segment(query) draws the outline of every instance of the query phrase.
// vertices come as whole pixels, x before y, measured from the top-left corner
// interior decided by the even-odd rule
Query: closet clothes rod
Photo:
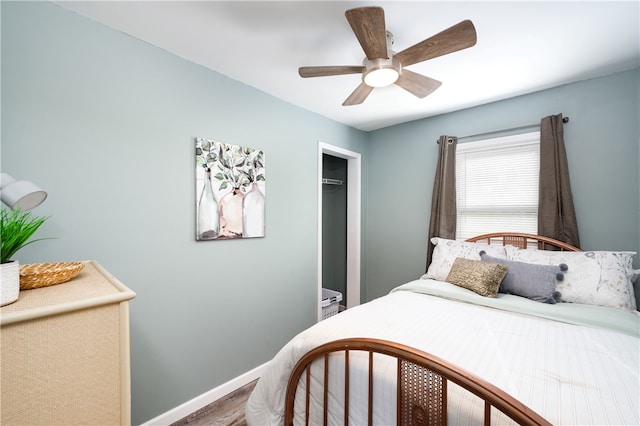
[[[342,180],[327,178],[322,178],[322,184],[337,185],[342,185],[343,183],[343,181]]]
[[[521,126],[505,129],[494,131],[470,135],[463,136],[458,138],[458,141],[465,139],[475,138],[478,137],[494,135],[494,134],[510,132],[514,131],[527,129],[529,128],[540,127],[540,123],[533,124]],[[563,123],[569,123],[569,117],[563,117]],[[435,141],[439,144],[439,140]]]

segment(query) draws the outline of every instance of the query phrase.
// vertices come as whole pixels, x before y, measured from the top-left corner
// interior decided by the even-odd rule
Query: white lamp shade
[[[10,175],[3,173],[1,177],[1,184],[0,195],[1,201],[12,209],[20,208],[22,211],[33,209],[42,203],[47,198],[47,193],[30,181],[18,180],[13,179]]]

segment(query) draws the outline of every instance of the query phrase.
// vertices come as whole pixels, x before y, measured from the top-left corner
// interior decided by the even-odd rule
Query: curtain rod
[[[475,138],[475,137],[492,135],[498,133],[508,132],[530,128],[535,127],[539,127],[541,123],[532,124],[505,129],[494,131],[476,134],[459,137],[458,140],[459,141],[462,139]],[[563,117],[563,123],[569,123],[569,117]],[[436,142],[439,143],[439,140]]]

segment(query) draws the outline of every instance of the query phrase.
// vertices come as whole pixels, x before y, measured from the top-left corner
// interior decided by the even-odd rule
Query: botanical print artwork
[[[263,151],[196,137],[196,240],[209,240],[265,237],[265,163]]]

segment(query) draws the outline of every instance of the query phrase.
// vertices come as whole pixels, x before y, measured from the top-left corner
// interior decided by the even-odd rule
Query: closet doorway
[[[318,321],[322,320],[322,309],[321,304],[323,287],[342,292],[343,297],[342,304],[349,308],[360,304],[360,279],[361,201],[361,171],[360,154],[320,142],[318,146],[318,289]]]

